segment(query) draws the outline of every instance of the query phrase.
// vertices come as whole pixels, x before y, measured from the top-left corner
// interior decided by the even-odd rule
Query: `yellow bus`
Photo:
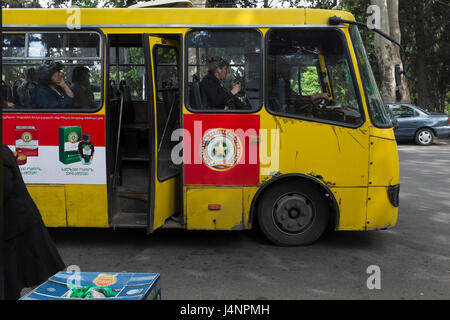
[[[3,63],[2,76],[3,142],[18,154],[18,162],[30,193],[48,227],[142,227],[150,233],[160,228],[183,228],[193,230],[243,230],[259,226],[268,239],[278,245],[304,245],[316,241],[330,224],[337,230],[376,230],[395,226],[398,212],[399,173],[397,149],[391,122],[383,106],[357,27],[348,23],[329,23],[330,16],[355,21],[351,13],[333,10],[295,9],[216,9],[194,8],[186,1],[183,6],[111,9],[4,9],[3,14]],[[207,75],[229,96],[222,105],[211,102],[221,94],[208,92]],[[225,74],[219,79],[211,66],[218,60]]]

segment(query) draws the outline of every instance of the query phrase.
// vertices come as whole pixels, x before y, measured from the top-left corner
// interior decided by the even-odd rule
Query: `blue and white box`
[[[160,276],[158,273],[127,273],[83,272],[75,273],[69,272],[59,272],[51,277],[44,283],[32,291],[21,298],[21,300],[157,300],[161,299]],[[115,297],[95,298],[84,299],[80,298],[70,298],[70,289],[69,284],[75,285],[81,287],[93,285],[100,287],[108,287],[118,293]]]

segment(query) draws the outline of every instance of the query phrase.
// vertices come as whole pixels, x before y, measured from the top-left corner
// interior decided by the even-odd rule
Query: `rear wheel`
[[[433,133],[430,129],[426,128],[421,128],[423,129],[418,130],[416,134],[415,139],[416,144],[426,146],[430,145],[433,143],[434,137]]]
[[[319,238],[325,230],[329,219],[329,209],[327,199],[323,191],[320,187],[313,183],[305,181],[288,181],[272,187],[263,194],[258,206],[258,222],[261,229],[268,239],[277,245],[288,246],[311,244]]]

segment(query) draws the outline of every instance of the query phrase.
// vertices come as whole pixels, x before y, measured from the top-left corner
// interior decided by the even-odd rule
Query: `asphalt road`
[[[399,144],[401,186],[399,219],[395,228],[383,231],[361,232],[327,232],[316,244],[306,247],[282,248],[271,245],[258,231],[230,232],[204,232],[177,230],[160,230],[148,237],[143,230],[67,229],[50,229],[51,233],[66,264],[78,265],[82,271],[115,272],[157,272],[161,274],[163,299],[368,299],[450,299],[450,140],[442,140],[429,147],[421,147],[410,144]],[[367,279],[374,274],[366,271],[372,264],[379,267],[381,289],[368,289]]]

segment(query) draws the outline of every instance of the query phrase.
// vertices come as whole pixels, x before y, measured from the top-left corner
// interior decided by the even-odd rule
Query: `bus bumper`
[[[365,230],[370,230],[387,229],[395,226],[398,218],[399,192],[399,185],[393,185],[395,186],[381,187],[368,187],[368,198],[366,222]]]

